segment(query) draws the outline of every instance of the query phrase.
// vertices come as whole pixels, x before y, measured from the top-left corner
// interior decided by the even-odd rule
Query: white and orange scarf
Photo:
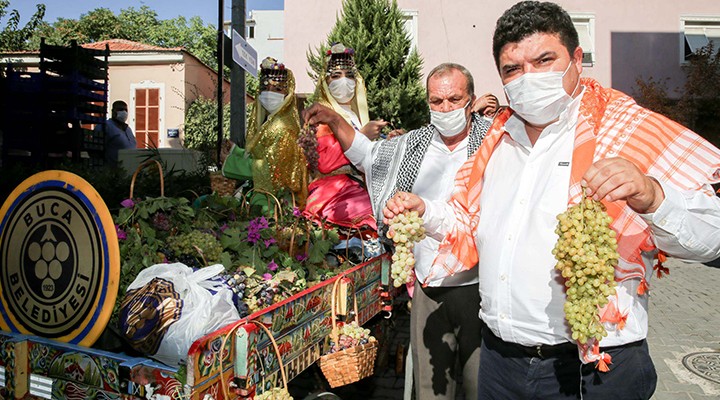
[[[580,83],[585,86],[575,137],[568,200],[568,206],[578,203],[582,196],[580,183],[582,177],[592,163],[604,158],[621,157],[633,162],[644,173],[680,190],[694,191],[701,190],[709,196],[715,195],[708,183],[717,183],[720,179],[720,151],[700,136],[672,120],[637,105],[631,97],[612,89],[602,87],[594,80],[584,77]],[[443,240],[433,266],[425,284],[474,267],[479,260],[474,237],[480,213],[480,196],[483,185],[485,167],[505,132],[503,128],[513,111],[505,109],[495,120],[480,148],[460,169],[456,176],[455,189],[451,201],[457,220],[452,231]],[[620,261],[615,273],[616,280],[641,279],[638,295],[643,295],[649,287],[645,279],[646,268],[640,253],[655,250],[652,233],[645,221],[622,201],[611,202],[603,201],[613,221],[611,228],[617,232]],[[597,345],[591,342],[586,349],[597,356]]]

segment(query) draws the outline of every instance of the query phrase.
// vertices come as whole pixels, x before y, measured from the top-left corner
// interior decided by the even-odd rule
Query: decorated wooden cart
[[[319,359],[331,327],[331,293],[335,280],[342,280],[340,299],[357,298],[358,320],[363,324],[389,306],[389,256],[382,255],[350,268],[303,291],[237,321],[227,321],[227,325],[195,341],[187,354],[186,367],[181,370],[144,358],[89,348],[102,333],[109,320],[117,289],[119,259],[115,226],[98,194],[81,179],[56,171],[35,176],[13,193],[0,211],[0,324],[0,397],[7,399],[37,398],[58,399],[225,399],[246,398],[283,382],[278,373],[281,362],[290,380]],[[277,351],[272,347],[269,336],[277,343]],[[269,332],[257,328],[261,323]]]
[[[282,384],[278,375],[279,363],[267,337],[252,324],[246,324],[242,321],[232,321],[226,327],[206,335],[194,343],[187,356],[186,385],[182,384],[178,378],[178,370],[145,358],[136,358],[29,335],[0,332],[0,383],[6,399],[29,397],[61,399],[106,399],[163,398],[157,396],[168,396],[173,399],[210,399],[243,398],[254,394],[258,385],[269,387]],[[278,346],[290,380],[317,361],[323,350],[324,341],[331,329],[330,314],[330,295],[334,280],[346,277],[352,280],[356,288],[360,321],[364,323],[381,312],[383,288],[383,264],[387,272],[388,258],[378,257],[283,301],[249,316],[247,320],[259,321],[270,329]]]

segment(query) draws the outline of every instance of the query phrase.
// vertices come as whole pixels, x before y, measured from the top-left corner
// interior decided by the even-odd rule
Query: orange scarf
[[[601,87],[595,80],[584,78],[580,82],[586,88],[581,102],[573,153],[570,185],[568,195],[568,205],[577,204],[582,196],[580,184],[581,178],[592,163],[604,158],[621,157],[633,162],[644,173],[680,190],[694,191],[701,190],[709,196],[715,196],[708,184],[720,181],[720,151],[700,136],[672,120],[637,105],[632,98],[618,91]],[[444,238],[426,283],[475,267],[479,260],[473,234],[477,229],[485,167],[503,135],[505,123],[512,114],[511,109],[505,109],[495,120],[478,151],[461,168],[456,175],[455,190],[451,201],[457,220],[451,233]],[[613,220],[611,227],[617,232],[620,261],[616,271],[616,280],[620,281],[631,278],[641,279],[640,295],[647,289],[645,268],[640,252],[655,250],[651,231],[642,218],[627,206],[625,201],[603,202]]]

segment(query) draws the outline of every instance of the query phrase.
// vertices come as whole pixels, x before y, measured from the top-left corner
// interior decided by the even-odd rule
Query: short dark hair
[[[459,64],[453,63],[442,63],[431,70],[428,75],[426,81],[426,88],[428,87],[429,81],[433,76],[441,76],[453,70],[456,70],[462,73],[466,78],[467,83],[466,90],[470,97],[474,96],[474,80],[471,74],[468,69],[463,66]],[[429,97],[429,91],[428,94]]]
[[[123,107],[126,111],[127,109],[127,104],[126,102],[121,100],[117,100],[112,103],[112,110],[115,110],[121,107]]]
[[[535,33],[558,34],[561,42],[567,49],[571,57],[579,44],[578,35],[570,16],[562,7],[552,2],[522,1],[509,8],[497,21],[493,37],[493,53],[496,65],[499,69],[499,58],[501,49],[508,43],[516,43]]]

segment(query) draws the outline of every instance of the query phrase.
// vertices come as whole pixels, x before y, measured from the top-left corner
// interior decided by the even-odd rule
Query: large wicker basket
[[[332,388],[345,385],[356,382],[372,375],[374,371],[374,365],[377,354],[378,341],[372,341],[365,344],[360,345],[347,349],[321,356],[318,363],[322,371]],[[339,336],[339,330],[337,324],[337,300],[339,283],[346,278],[340,277],[335,282],[333,286],[331,303],[332,307],[332,327],[331,338],[337,343]],[[350,289],[353,295],[354,316],[355,320],[359,325],[357,302],[354,289]]]
[[[276,356],[279,368],[279,377],[283,387],[265,388],[265,378],[267,372],[257,349],[253,349],[254,354],[257,354],[261,371],[261,377],[262,381],[261,386],[263,393],[254,396],[254,399],[260,399],[271,400],[276,398],[286,400],[293,400],[288,391],[288,377],[279,347],[271,331],[261,321],[241,319],[233,325],[223,339],[220,348],[225,350],[227,342],[238,328],[247,324],[253,324],[265,332],[269,339]],[[224,379],[221,380],[222,393],[225,399],[229,399],[236,398],[236,396],[231,397],[229,388]],[[224,371],[223,364],[223,356],[218,357],[219,362],[218,369],[214,372]],[[258,392],[257,387],[254,391]]]
[[[157,168],[159,176],[160,188],[160,197],[164,197],[164,176],[162,166],[157,160],[151,159],[142,163],[137,167],[132,176],[130,185],[129,198],[132,199],[134,194],[134,190],[137,177],[141,170],[148,166],[155,165]]]

